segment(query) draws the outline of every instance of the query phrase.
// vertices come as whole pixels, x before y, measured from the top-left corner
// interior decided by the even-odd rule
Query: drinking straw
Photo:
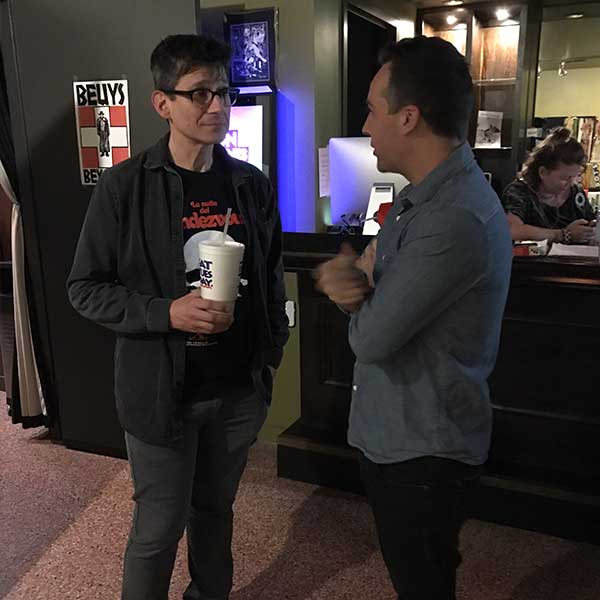
[[[222,233],[221,240],[221,245],[224,245],[225,243],[226,238],[230,220],[232,209],[228,208],[226,215],[224,229]]]

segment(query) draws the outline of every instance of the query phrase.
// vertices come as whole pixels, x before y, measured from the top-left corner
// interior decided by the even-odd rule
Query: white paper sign
[[[330,179],[329,156],[328,146],[324,148],[319,148],[318,151],[319,184],[319,197],[330,196]]]
[[[128,91],[127,80],[102,80],[100,81],[73,81],[74,102],[80,163],[80,176],[83,185],[95,185],[104,170],[130,157],[130,132],[128,108]]]

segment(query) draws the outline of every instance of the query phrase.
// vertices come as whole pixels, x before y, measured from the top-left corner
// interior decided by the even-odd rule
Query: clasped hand
[[[314,272],[315,284],[316,288],[325,294],[335,303],[348,312],[354,312],[358,310],[372,290],[373,285],[373,269],[375,258],[375,241],[371,243],[360,258],[348,243],[343,243],[337,257],[320,265]]]
[[[234,302],[218,302],[202,298],[197,291],[193,291],[172,302],[169,311],[170,324],[171,328],[190,333],[203,334],[211,334],[225,332],[233,322],[233,316]]]
[[[571,234],[573,244],[574,243],[589,243],[594,234],[594,229],[596,225],[595,221],[588,221],[584,219],[579,219],[570,223],[565,229]]]

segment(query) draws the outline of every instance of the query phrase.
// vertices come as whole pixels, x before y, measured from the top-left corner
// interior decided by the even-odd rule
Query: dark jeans
[[[251,383],[222,383],[198,391],[199,397],[212,399],[185,404],[184,438],[169,446],[150,445],[128,434],[126,440],[134,488],[135,507],[132,527],[125,555],[122,600],[166,600],[179,541],[187,526],[189,570],[192,580],[184,595],[185,600],[227,600],[231,589],[233,568],[231,549],[233,513],[232,506],[247,459],[248,451],[266,417],[267,405],[255,392]]]
[[[467,465],[456,461],[434,457],[425,457],[392,464],[377,464],[361,456],[361,475],[373,512],[383,557],[399,600],[455,600],[456,570],[461,561],[458,545],[460,529],[464,520],[464,494],[478,479],[481,468]]]

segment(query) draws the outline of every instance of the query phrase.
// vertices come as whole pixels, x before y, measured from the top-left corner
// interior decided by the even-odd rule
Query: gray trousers
[[[169,446],[150,445],[126,433],[126,444],[133,482],[135,507],[132,526],[125,554],[122,600],[166,600],[179,541],[187,527],[189,570],[192,581],[182,597],[186,600],[227,600],[231,589],[233,568],[231,549],[233,513],[232,507],[248,455],[248,450],[265,420],[267,410],[266,403],[255,392],[252,384],[221,383],[204,386],[197,395],[204,400],[185,404],[184,438]]]

